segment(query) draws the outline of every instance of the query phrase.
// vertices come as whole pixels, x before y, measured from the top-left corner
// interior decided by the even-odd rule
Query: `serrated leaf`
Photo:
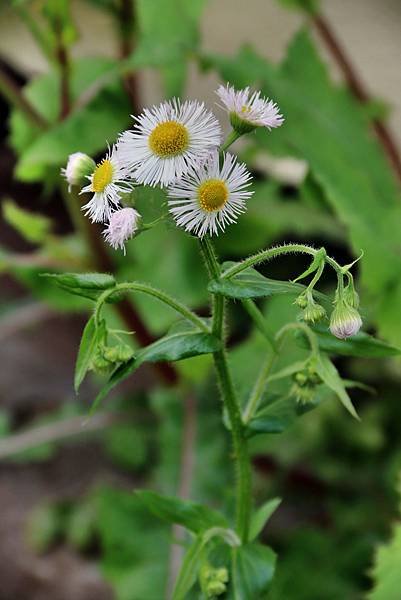
[[[281,498],[273,498],[262,505],[252,516],[250,525],[249,536],[250,541],[252,541],[257,538],[257,537],[263,529],[266,523],[274,512],[276,511],[281,502]]]
[[[350,399],[343,382],[336,368],[327,355],[320,353],[316,360],[316,371],[324,382],[338,397],[344,406],[350,413],[354,417],[359,421],[359,417]]]
[[[372,574],[375,581],[374,589],[366,596],[370,600],[399,600],[401,585],[401,571],[400,567],[401,561],[401,523],[394,527],[392,539],[389,544],[379,546],[376,554],[375,563]]]
[[[75,367],[74,384],[75,391],[78,392],[80,386],[90,366],[99,342],[104,336],[106,330],[104,321],[102,321],[98,327],[96,327],[94,315],[92,316],[87,323],[84,329],[81,340]]]
[[[314,326],[313,329],[316,335],[320,349],[330,354],[349,356],[353,356],[365,358],[381,358],[401,355],[401,350],[382,341],[364,332],[360,332],[346,340],[341,340],[332,335],[328,329],[322,326]],[[305,339],[301,335],[299,339]]]
[[[174,497],[161,495],[155,492],[146,490],[140,490],[134,493],[136,496],[147,509],[159,518],[170,523],[179,524],[196,534],[201,533],[213,527],[222,527],[226,528],[228,525],[226,518],[220,513],[204,505]]]
[[[16,229],[23,238],[32,243],[39,244],[45,241],[51,230],[52,225],[50,219],[42,215],[25,210],[9,199],[3,202],[2,208],[4,220],[15,229]]]

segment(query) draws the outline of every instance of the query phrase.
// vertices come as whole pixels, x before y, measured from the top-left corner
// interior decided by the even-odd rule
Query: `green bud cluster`
[[[311,290],[308,289],[296,298],[295,302],[299,307],[303,309],[301,315],[301,319],[307,323],[311,323],[313,324],[325,318],[326,314],[324,307],[317,303],[314,299]]]
[[[310,403],[314,400],[317,386],[322,383],[322,379],[316,371],[312,361],[305,368],[293,375],[293,384],[290,394],[295,397],[296,401],[301,404],[306,404]]]
[[[208,564],[204,564],[201,568],[199,573],[199,577],[202,590],[207,597],[208,598],[212,598],[224,594],[226,591],[229,578],[228,570],[223,567],[219,568],[215,568]]]
[[[134,353],[131,347],[126,344],[120,344],[113,346],[109,346],[102,344],[97,348],[92,364],[92,370],[101,374],[107,374],[117,365],[121,363],[125,363],[133,357]]]

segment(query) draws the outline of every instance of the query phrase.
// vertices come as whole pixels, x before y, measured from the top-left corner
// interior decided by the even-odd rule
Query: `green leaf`
[[[228,600],[255,600],[259,598],[264,598],[272,580],[274,574],[276,562],[276,555],[270,547],[256,543],[251,543],[232,549],[232,577],[227,595]]]
[[[68,155],[78,150],[94,156],[105,148],[106,140],[112,141],[129,123],[130,106],[128,98],[118,77],[114,77],[112,82],[105,84],[86,107],[73,111],[70,116],[58,123],[60,93],[58,93],[59,77],[57,73],[53,72],[33,79],[24,89],[25,95],[39,113],[54,126],[44,132],[32,126],[22,113],[17,110],[13,110],[10,121],[11,137],[12,146],[20,157],[16,170],[17,177],[25,181],[34,181],[43,179],[50,167],[58,168],[66,163]],[[71,70],[71,80],[72,100],[76,101],[81,94],[97,80],[105,78],[116,70],[116,62],[102,58],[86,58],[75,61]]]
[[[256,434],[265,433],[281,433],[294,423],[299,413],[300,408],[292,397],[286,396],[280,397],[273,397],[268,405],[259,410],[247,425],[248,435],[252,436]]]
[[[201,557],[202,557],[204,545],[204,541],[202,536],[197,536],[185,554],[181,568],[175,584],[172,600],[184,600],[186,595],[190,590],[196,581],[197,573]]]
[[[208,354],[217,351],[220,347],[221,342],[214,335],[194,330],[186,330],[188,331],[169,334],[139,351],[135,357],[115,370],[106,385],[101,391],[97,397],[92,408],[94,410],[111,389],[124,380],[136,370],[145,362],[177,361],[183,359],[204,354]]]
[[[4,220],[15,229],[16,229],[23,238],[32,243],[37,244],[43,243],[51,230],[51,220],[45,216],[28,211],[20,207],[10,199],[4,201],[2,207]]]
[[[399,523],[394,529],[392,540],[388,545],[381,545],[377,551],[373,573],[375,584],[374,589],[368,595],[368,600],[399,600],[401,585],[401,571],[400,567],[401,561],[401,526]]]
[[[252,542],[260,533],[271,516],[277,509],[281,502],[281,498],[273,498],[262,505],[252,516],[250,525],[249,538]]]
[[[323,354],[319,354],[316,361],[316,371],[324,382],[338,397],[344,406],[350,413],[354,417],[359,420],[359,418],[346,390],[344,383],[339,375],[337,370],[327,355]]]
[[[66,273],[60,274],[44,273],[40,275],[54,280],[57,285],[64,290],[70,293],[94,300],[104,291],[113,287],[116,285],[116,281],[112,275],[101,273]],[[112,296],[109,301],[113,300]]]
[[[105,322],[103,320],[99,326],[96,328],[94,315],[92,316],[87,323],[84,329],[81,340],[75,367],[74,384],[75,391],[78,392],[80,386],[90,366],[98,344],[100,340],[104,337],[106,330]]]
[[[220,513],[211,509],[206,506],[182,499],[169,496],[163,496],[152,491],[144,490],[140,490],[134,493],[144,506],[157,517],[167,522],[181,525],[194,533],[198,534],[214,527],[227,527],[227,522],[224,516]]]
[[[312,328],[316,335],[320,349],[330,354],[349,356],[354,356],[366,358],[381,358],[399,355],[401,350],[390,345],[385,342],[381,341],[366,333],[360,332],[356,335],[345,340],[341,340],[332,335],[328,329],[322,326],[316,326]],[[304,340],[304,335],[299,338]]]
[[[223,79],[239,87],[259,83],[262,91],[277,102],[286,119],[283,126],[267,135],[262,129],[252,137],[263,151],[295,154],[308,162],[315,181],[322,187],[328,201],[342,223],[346,224],[355,256],[364,250],[364,258],[361,264],[362,283],[368,294],[381,335],[396,345],[401,345],[401,320],[397,317],[401,300],[401,259],[399,251],[399,224],[401,220],[400,191],[388,162],[370,129],[370,122],[357,102],[348,91],[330,82],[328,71],[307,33],[303,30],[291,43],[285,62],[278,68],[249,48],[242,50],[236,58],[212,57],[211,62],[218,67]]]
[[[299,284],[276,280],[267,278],[253,268],[249,268],[231,278],[223,279],[222,278],[213,280],[208,284],[208,290],[213,293],[218,294],[237,299],[245,299],[270,296],[280,294],[287,294],[298,295],[306,288]],[[224,263],[223,269],[233,266],[236,263]]]

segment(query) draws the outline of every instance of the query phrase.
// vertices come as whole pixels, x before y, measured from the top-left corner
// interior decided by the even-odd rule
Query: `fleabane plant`
[[[233,130],[222,143],[220,123],[201,102],[175,100],[147,109],[134,119],[133,129],[123,132],[99,164],[79,153],[72,155],[63,173],[68,183],[88,198],[81,208],[90,220],[104,223],[104,239],[114,250],[125,252],[126,244],[135,244],[135,236],[157,223],[144,223],[135,204],[135,190],[142,185],[161,186],[167,197],[165,213],[156,226],[168,221],[193,237],[209,277],[211,319],[204,319],[179,300],[161,290],[139,281],[116,282],[112,276],[100,274],[72,274],[52,275],[63,288],[94,299],[94,312],[84,330],[78,355],[75,378],[76,390],[89,370],[97,370],[109,376],[96,401],[96,405],[116,385],[131,374],[144,362],[174,361],[202,354],[213,355],[219,391],[227,420],[223,420],[232,441],[234,514],[221,512],[184,500],[142,491],[137,494],[158,517],[184,525],[189,531],[190,545],[175,586],[174,599],[185,598],[194,585],[205,598],[217,597],[227,592],[232,597],[253,600],[264,596],[274,573],[275,553],[258,540],[266,519],[278,504],[275,500],[255,510],[252,499],[252,477],[248,443],[252,436],[279,431],[304,412],[318,406],[330,390],[354,417],[358,418],[347,389],[330,357],[334,353],[363,356],[386,346],[366,334],[358,333],[362,323],[350,265],[342,266],[324,250],[295,242],[266,249],[239,262],[221,266],[212,239],[236,224],[252,199],[252,177],[247,167],[229,149],[235,140],[261,127],[268,131],[285,123],[275,102],[262,97],[258,91],[237,90],[227,84],[216,91]],[[118,301],[125,293],[144,294],[155,298],[172,309],[181,321],[178,331],[134,352],[129,345],[113,342],[113,334],[103,316],[104,303]],[[240,404],[227,356],[226,306],[232,300],[241,301],[254,325],[266,339],[266,350],[257,379],[250,382],[246,404]],[[300,310],[298,319],[285,325],[273,336],[269,333],[264,315],[254,300],[275,294],[289,295]],[[309,257],[309,266],[291,282],[281,282],[266,278],[256,269],[261,263],[291,253],[299,253]],[[293,336],[305,350],[303,359],[279,369],[277,363],[285,348],[286,339]],[[326,268],[334,270],[338,284],[333,299],[315,289]],[[270,384],[283,379],[288,390],[278,399],[269,394]],[[285,423],[279,420],[285,410]],[[222,410],[216,401],[216,411]]]

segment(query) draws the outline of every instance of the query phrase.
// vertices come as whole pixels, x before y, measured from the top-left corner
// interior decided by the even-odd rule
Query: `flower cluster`
[[[105,239],[114,249],[120,248],[125,251],[125,242],[138,231],[141,216],[134,208],[124,205],[124,197],[138,185],[160,186],[166,189],[169,212],[180,227],[197,236],[218,235],[227,225],[235,222],[240,214],[246,210],[246,203],[253,193],[248,188],[251,182],[251,176],[245,165],[239,162],[235,156],[221,151],[221,127],[216,117],[200,102],[174,99],[145,110],[140,116],[134,116],[133,128],[122,133],[103,159],[97,164],[85,154],[78,152],[71,155],[66,168],[61,171],[70,186],[82,185],[85,180],[87,184],[81,189],[81,193],[90,193],[92,198],[81,208],[92,222],[100,222],[106,225],[104,233]],[[249,88],[237,91],[232,86],[221,87],[216,91],[229,115],[236,137],[260,127],[273,128],[283,124],[283,119],[273,101],[261,97],[259,92],[250,93]]]

